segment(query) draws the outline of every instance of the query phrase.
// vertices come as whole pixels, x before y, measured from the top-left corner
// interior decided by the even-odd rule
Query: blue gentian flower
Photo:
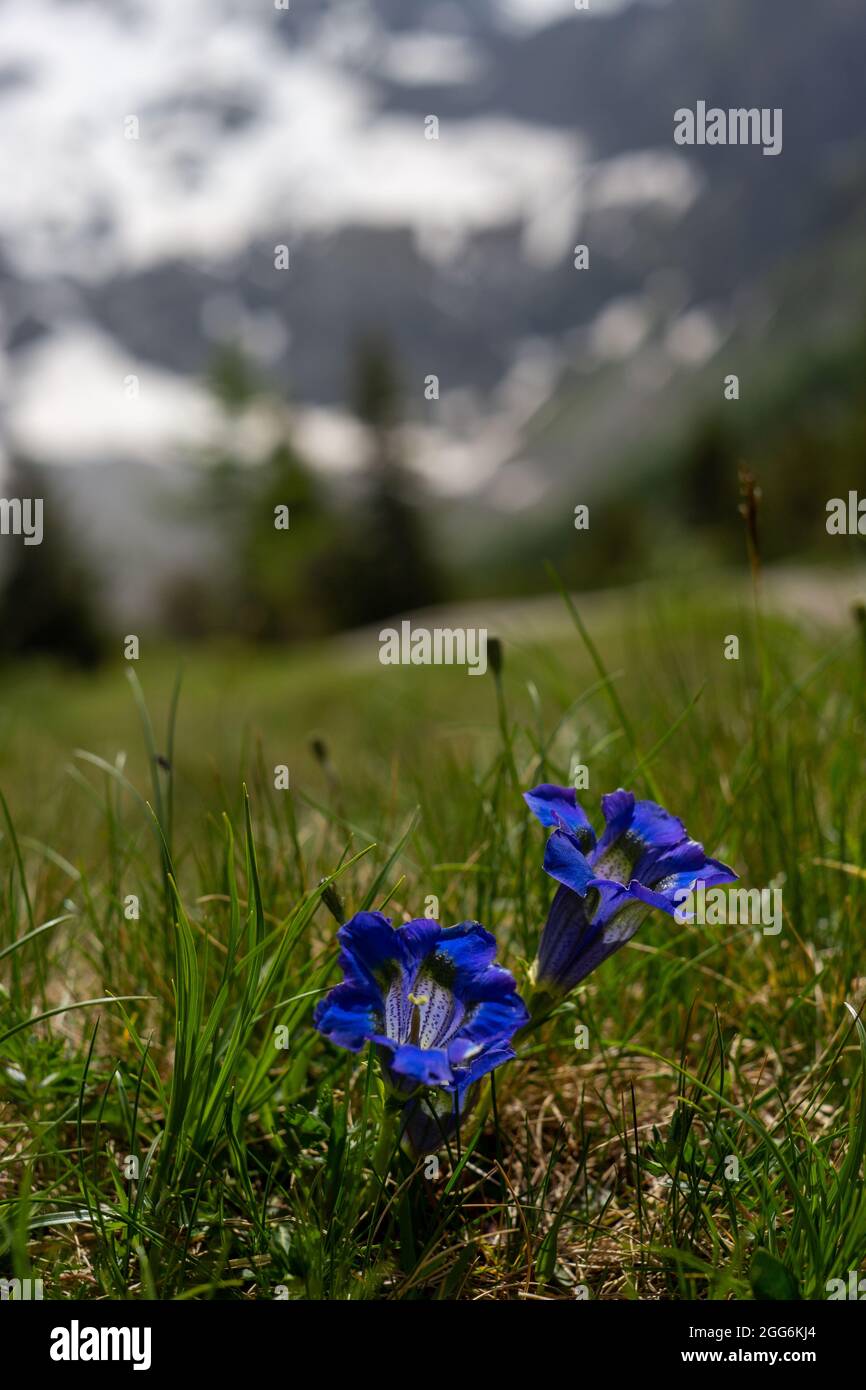
[[[510,1038],[529,1018],[510,972],[494,963],[496,942],[478,922],[465,922],[447,929],[430,919],[417,919],[393,929],[389,918],[377,912],[362,912],[353,917],[338,933],[343,980],[317,1005],[313,1024],[336,1045],[358,1052],[368,1041],[376,1045],[387,1083],[397,1095],[409,1096],[422,1087],[441,1087],[457,1094],[497,1066],[515,1057]]]
[[[599,840],[572,789],[544,783],[523,796],[540,823],[553,829],[546,846],[543,869],[560,884],[550,909],[531,974],[538,989],[554,996],[564,996],[634,935],[652,907],[681,916],[685,892],[693,891],[698,883],[705,887],[734,881],[738,876],[726,865],[707,857],[702,845],[691,839],[682,822],[653,801],[636,801],[632,793],[621,789],[603,796],[601,804],[606,824]]]

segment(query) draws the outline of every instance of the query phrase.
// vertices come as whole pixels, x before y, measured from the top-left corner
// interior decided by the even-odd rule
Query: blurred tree
[[[49,655],[83,668],[93,668],[103,656],[104,642],[97,610],[94,580],[80,554],[60,504],[52,497],[46,471],[23,459],[14,460],[5,488],[5,497],[43,499],[43,536],[41,544],[25,545],[22,536],[0,536],[0,560],[4,566],[0,582],[0,658],[8,659],[28,655]]]
[[[244,631],[261,640],[313,636],[333,628],[335,620],[316,578],[318,560],[333,542],[334,530],[340,524],[331,514],[317,484],[288,441],[281,442],[256,474],[256,490],[243,524],[240,555],[237,615]]]
[[[444,595],[442,570],[432,555],[424,519],[424,500],[419,486],[404,466],[400,437],[400,393],[390,351],[382,337],[366,336],[357,344],[351,398],[355,414],[369,429],[371,452],[366,471],[364,494],[349,524],[342,525],[339,541],[318,567],[318,577],[338,624],[349,627],[375,622],[398,613],[440,602]]]
[[[729,527],[733,539],[739,540],[735,523],[738,492],[738,447],[725,423],[717,413],[699,419],[685,443],[681,477],[682,491],[681,503],[684,520],[690,525],[717,527],[730,518]]]
[[[221,409],[223,417],[217,441],[204,454],[205,469],[194,507],[203,510],[218,529],[221,561],[208,576],[184,575],[164,589],[164,625],[177,636],[200,636],[213,631],[230,632],[261,641],[313,637],[333,630],[337,623],[315,574],[321,558],[335,548],[342,524],[328,497],[293,446],[286,407],[237,345],[222,345],[207,372],[207,382]],[[245,414],[257,410],[270,435],[278,440],[257,460],[239,452]]]
[[[263,390],[263,384],[246,354],[238,344],[225,342],[217,349],[208,367],[207,382],[213,394],[222,406],[228,416],[237,416],[250,406]]]

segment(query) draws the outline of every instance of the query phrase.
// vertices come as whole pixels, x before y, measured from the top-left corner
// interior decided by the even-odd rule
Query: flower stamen
[[[429,996],[425,995],[416,996],[413,992],[408,992],[407,997],[413,1007],[410,1025],[410,1036],[409,1040],[411,1044],[418,1045],[420,1037],[421,1017],[421,1006],[426,1005],[429,1001]]]

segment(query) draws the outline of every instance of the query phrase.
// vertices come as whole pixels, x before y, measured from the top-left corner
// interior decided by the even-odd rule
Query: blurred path
[[[765,570],[762,580],[763,600],[767,610],[819,626],[841,626],[851,622],[852,603],[866,600],[866,567],[848,567],[842,571],[785,564]],[[545,595],[522,599],[476,600],[428,609],[410,614],[413,626],[428,628],[487,628],[489,633],[520,644],[562,635],[572,623],[559,595]],[[746,575],[721,572],[705,579],[696,578],[687,589],[681,584],[640,585],[573,595],[581,615],[594,628],[616,623],[625,604],[639,610],[649,610],[657,600],[672,605],[683,596],[692,601],[705,600],[709,606],[735,602],[751,603],[751,583]],[[391,625],[399,627],[399,617],[373,627],[350,632],[337,639],[339,643],[369,652],[371,640],[378,643],[378,633]]]

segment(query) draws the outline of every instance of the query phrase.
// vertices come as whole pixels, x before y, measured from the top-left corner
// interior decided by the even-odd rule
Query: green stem
[[[383,1103],[379,1132],[371,1160],[373,1173],[364,1190],[363,1201],[365,1205],[375,1201],[383,1191],[395,1153],[399,1128],[404,1106],[404,1101],[386,1098]]]
[[[396,1142],[396,1134],[398,1118],[402,1110],[402,1106],[396,1106],[391,1102],[386,1101],[380,1127],[380,1132],[372,1158],[372,1168],[383,1184],[387,1177]]]

